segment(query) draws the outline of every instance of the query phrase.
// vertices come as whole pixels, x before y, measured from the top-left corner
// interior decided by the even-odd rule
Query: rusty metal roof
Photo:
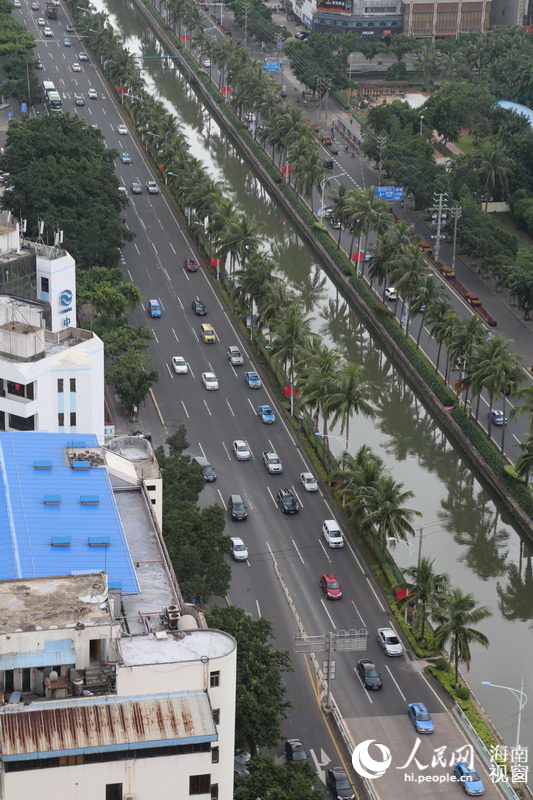
[[[216,741],[217,735],[207,694],[201,691],[144,697],[99,697],[39,702],[27,707],[5,708],[0,711],[1,760],[9,761],[97,752]]]

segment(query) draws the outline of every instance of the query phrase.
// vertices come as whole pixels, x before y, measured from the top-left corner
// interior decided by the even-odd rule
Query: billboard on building
[[[338,12],[351,13],[353,9],[353,0],[317,0],[317,10],[333,11]]]

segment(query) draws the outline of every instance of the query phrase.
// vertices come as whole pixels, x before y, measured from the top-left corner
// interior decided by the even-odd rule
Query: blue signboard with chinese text
[[[403,199],[403,187],[389,186],[380,186],[375,188],[374,195],[383,199],[383,200],[395,202],[401,202]]]

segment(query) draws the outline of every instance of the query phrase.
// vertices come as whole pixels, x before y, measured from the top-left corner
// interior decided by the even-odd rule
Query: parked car
[[[308,756],[300,739],[293,738],[287,740],[285,744],[285,753],[287,761],[291,763],[297,762],[301,763],[303,762],[308,763]]]
[[[381,676],[374,663],[369,659],[360,659],[357,663],[357,671],[362,682],[365,688],[369,690],[380,690],[383,686]]]
[[[326,573],[321,576],[320,581],[320,587],[321,589],[329,600],[338,600],[342,598],[342,591],[335,575],[331,573]]]
[[[425,705],[422,703],[413,702],[408,704],[408,715],[414,726],[417,733],[426,734],[434,733],[435,728],[432,718]]]
[[[204,478],[207,482],[214,482],[217,477],[215,469],[212,466],[203,456],[196,456],[192,458],[198,465],[200,467],[202,474]]]
[[[231,555],[234,561],[246,561],[248,558],[248,550],[243,540],[239,537],[231,537]]]
[[[460,783],[466,794],[472,796],[480,795],[485,792],[485,788],[484,784],[476,770],[469,768],[467,763],[463,762],[456,762],[453,768],[453,772],[455,776]]]
[[[377,638],[380,645],[388,656],[401,656],[403,653],[403,646],[392,628],[388,627],[378,628]]]
[[[151,318],[160,318],[162,315],[162,310],[159,301],[156,299],[150,299],[148,303],[148,313]]]

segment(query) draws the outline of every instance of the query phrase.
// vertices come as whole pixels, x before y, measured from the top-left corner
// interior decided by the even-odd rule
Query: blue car
[[[70,38],[66,37],[65,37],[63,41],[63,45],[66,47],[71,47],[71,42]]]
[[[433,733],[435,729],[433,721],[426,707],[423,703],[410,703],[408,706],[408,714],[417,732],[423,734],[428,734]]]
[[[123,164],[131,164],[132,162],[131,156],[128,153],[124,152],[120,155],[120,159]]]
[[[157,299],[150,299],[148,303],[148,313],[151,318],[159,318],[162,316],[162,312],[160,304]]]
[[[456,762],[453,768],[453,772],[458,781],[460,782],[466,794],[472,796],[484,794],[485,787],[477,771],[469,768],[466,762]]]
[[[276,416],[274,412],[269,405],[259,405],[257,411],[257,412],[263,423],[268,424],[273,424],[276,420]]]
[[[491,409],[490,416],[492,424],[498,426],[503,426],[507,423],[507,419],[501,410]]]
[[[249,388],[253,389],[257,389],[261,388],[262,384],[260,379],[257,373],[252,371],[250,371],[245,373],[244,378],[245,383],[247,384]]]

